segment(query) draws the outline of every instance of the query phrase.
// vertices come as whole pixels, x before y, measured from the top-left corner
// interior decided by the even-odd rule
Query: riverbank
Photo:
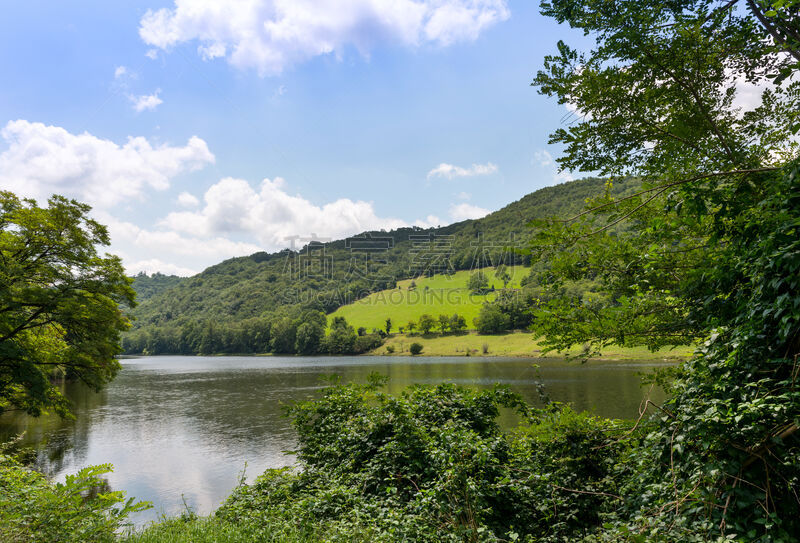
[[[461,334],[435,335],[421,335],[393,334],[379,347],[361,356],[412,356],[408,349],[412,343],[419,343],[424,347],[419,356],[443,356],[530,357],[536,358],[544,356],[551,357],[564,356],[558,353],[543,354],[544,349],[530,332],[517,332],[495,335],[481,335],[473,331]],[[603,350],[600,360],[670,360],[679,361],[688,358],[693,352],[693,347],[680,347],[652,352],[644,347],[625,348],[613,346]],[[564,354],[575,355],[580,353],[580,348],[575,348]]]

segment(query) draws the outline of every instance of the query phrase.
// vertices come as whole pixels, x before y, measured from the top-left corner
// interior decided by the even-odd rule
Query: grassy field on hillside
[[[431,335],[427,336],[396,334],[387,339],[384,345],[368,354],[381,355],[410,356],[409,347],[414,341],[423,345],[422,356],[467,356],[467,352],[471,356],[523,356],[538,357],[542,356],[541,348],[530,333],[519,332],[497,335],[480,335],[474,332],[457,335]],[[628,348],[610,347],[602,351],[602,359],[609,360],[619,359],[636,360],[656,360],[689,358],[693,350],[690,346],[671,349],[663,349],[654,353],[643,347]],[[388,353],[386,346],[393,346],[395,353]],[[578,354],[579,349],[574,349],[569,354]],[[547,356],[558,357],[558,353],[551,353]],[[488,351],[484,354],[484,345]]]
[[[473,328],[473,320],[478,314],[481,306],[485,301],[494,299],[496,294],[472,295],[467,288],[467,283],[473,271],[459,271],[452,275],[443,275],[399,281],[398,288],[376,292],[351,304],[341,307],[329,316],[329,322],[333,317],[342,316],[356,328],[364,327],[368,330],[375,328],[384,329],[386,318],[392,318],[393,330],[397,331],[400,326],[404,326],[411,320],[417,321],[421,315],[426,313],[438,318],[440,314],[452,315],[456,313],[465,317],[469,328]],[[528,272],[528,267],[507,267],[511,279],[507,288],[518,288],[521,280]],[[484,268],[483,271],[489,280],[489,284],[497,289],[503,289],[503,283],[494,276],[494,268]],[[411,289],[412,280],[417,285]]]

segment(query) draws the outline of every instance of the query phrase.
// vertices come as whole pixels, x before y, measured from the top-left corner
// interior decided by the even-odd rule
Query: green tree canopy
[[[98,255],[98,246],[109,245],[107,229],[88,217],[90,206],[58,196],[50,197],[47,207],[39,207],[34,200],[22,199],[4,190],[0,195],[0,336],[0,412],[17,409],[35,415],[51,409],[62,416],[70,415],[69,403],[50,379],[56,376],[78,379],[97,391],[115,376],[121,366],[114,357],[120,352],[119,334],[130,325],[120,306],[133,306],[135,294],[117,256]]]
[[[800,296],[798,248],[800,217],[797,123],[800,106],[800,78],[795,72],[798,53],[788,38],[798,27],[797,11],[769,14],[769,4],[751,0],[740,10],[736,0],[722,4],[701,0],[666,2],[556,0],[542,3],[543,12],[596,38],[596,47],[582,54],[560,41],[557,55],[548,57],[533,84],[578,111],[577,119],[554,133],[551,141],[565,145],[561,166],[613,176],[630,175],[643,179],[642,191],[617,199],[609,189],[590,202],[584,212],[564,220],[541,223],[530,248],[546,264],[536,281],[546,292],[534,324],[550,346],[560,349],[585,343],[599,351],[607,344],[661,346],[702,342],[703,346],[679,371],[670,389],[672,396],[649,423],[645,439],[633,445],[622,505],[609,524],[608,540],[628,539],[632,532],[641,540],[696,541],[735,539],[754,541],[798,541],[798,509],[800,392],[796,380],[800,341]],[[601,291],[592,299],[557,296],[564,283],[591,279]],[[742,81],[761,85],[763,92],[757,104],[744,110],[735,103]]]

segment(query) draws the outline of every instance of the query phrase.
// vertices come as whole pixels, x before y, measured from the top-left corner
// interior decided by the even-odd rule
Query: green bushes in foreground
[[[128,524],[128,515],[149,508],[151,504],[144,502],[135,503],[133,497],[125,501],[123,492],[108,490],[102,475],[111,471],[110,465],[91,466],[83,469],[76,474],[67,476],[65,483],[52,483],[42,474],[29,470],[10,457],[0,454],[0,540],[5,543],[26,542],[103,542],[116,540],[116,532]]]
[[[505,387],[478,392],[449,384],[410,388],[397,398],[380,392],[380,379],[368,385],[332,386],[319,401],[298,404],[290,410],[299,439],[298,469],[269,469],[251,484],[240,484],[212,518],[184,521],[172,519],[131,537],[135,542],[172,541],[422,541],[441,542],[474,541],[565,541],[588,537],[601,526],[605,514],[613,509],[617,500],[614,474],[623,446],[610,438],[616,433],[615,424],[553,404],[544,410],[531,409]],[[514,432],[502,433],[496,421],[502,410],[512,410],[523,422]]]

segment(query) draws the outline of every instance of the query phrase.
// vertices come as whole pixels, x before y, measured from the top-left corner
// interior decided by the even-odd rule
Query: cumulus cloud
[[[124,66],[121,65],[116,68],[114,73],[114,77],[115,79],[119,79],[127,75],[128,73],[128,69]]]
[[[152,272],[173,273],[179,275],[193,275],[210,265],[231,257],[248,255],[263,250],[260,246],[253,243],[233,240],[220,236],[187,235],[175,231],[144,228],[130,222],[120,220],[109,213],[99,209],[93,213],[97,219],[108,227],[112,243],[109,251],[122,257],[127,273],[134,274],[141,271]]]
[[[428,172],[427,179],[440,178],[452,179],[462,177],[467,177],[489,175],[498,172],[498,167],[494,164],[490,162],[484,164],[473,164],[470,168],[465,168],[446,163],[442,163]]]
[[[129,99],[133,105],[134,109],[138,112],[141,112],[147,110],[151,111],[156,109],[163,101],[159,96],[161,90],[157,89],[153,94],[147,95],[141,95],[137,96],[133,95],[129,95]]]
[[[143,199],[147,190],[164,190],[169,187],[171,178],[182,173],[199,169],[215,160],[205,141],[195,136],[191,137],[184,146],[154,145],[142,137],[129,137],[126,143],[120,144],[85,133],[74,135],[63,128],[23,120],[9,121],[0,132],[0,136],[8,147],[0,154],[0,185],[21,195],[44,199],[55,193],[74,197],[100,207],[107,207],[132,199]]]
[[[223,57],[234,66],[241,69],[255,69],[262,75],[278,74],[287,67],[321,55],[341,56],[350,47],[366,55],[373,44],[384,42],[392,42],[410,46],[432,43],[445,46],[458,42],[475,40],[485,29],[508,18],[510,14],[505,0],[349,0],[345,2],[328,0],[176,0],[173,7],[147,11],[140,22],[139,35],[147,45],[164,49],[189,41],[198,41],[198,53],[206,60]]]
[[[178,195],[177,202],[179,206],[186,207],[195,207],[199,205],[199,200],[193,195],[189,193],[184,191]]]
[[[466,203],[452,204],[449,211],[449,213],[452,219],[457,222],[469,219],[477,219],[486,216],[490,211],[486,209]]]
[[[266,248],[272,250],[287,246],[287,240],[292,236],[313,234],[337,239],[369,230],[390,229],[409,225],[402,220],[378,217],[371,203],[344,198],[319,206],[298,195],[291,195],[286,191],[284,179],[264,179],[256,190],[247,181],[233,178],[224,178],[209,188],[205,194],[203,208],[195,212],[186,211],[169,213],[159,225],[170,230],[200,236],[226,236],[246,234],[255,238]]]

